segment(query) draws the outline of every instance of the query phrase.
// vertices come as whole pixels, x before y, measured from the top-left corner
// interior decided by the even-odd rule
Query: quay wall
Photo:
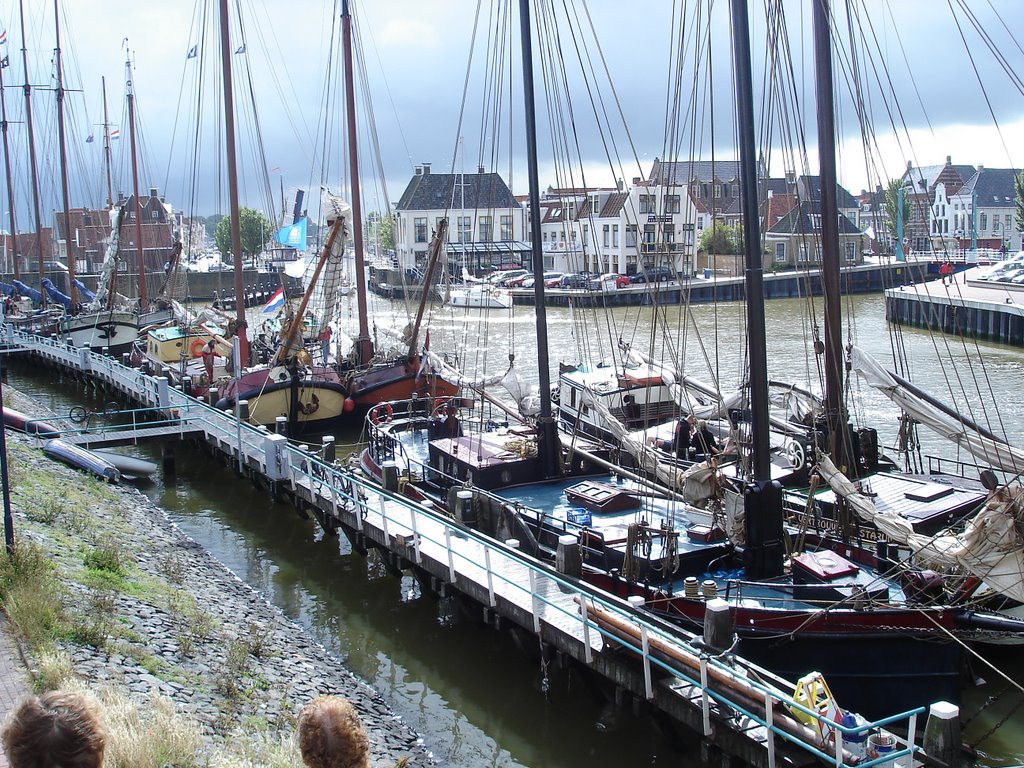
[[[885,291],[885,305],[886,319],[891,322],[948,334],[1020,347],[1024,347],[1024,306],[1017,304],[1008,297],[998,301],[966,298],[956,294],[947,296],[929,292],[895,289]]]
[[[648,284],[640,283],[613,290],[567,289],[545,289],[546,306],[627,306],[661,304],[702,303],[736,301],[745,299],[744,277],[699,277]],[[845,294],[879,293],[888,288],[909,284],[929,271],[930,264],[897,263],[861,265],[841,268],[841,291]],[[817,269],[766,273],[763,282],[766,299],[796,298],[822,295],[821,271]],[[369,284],[369,289],[379,294],[396,298],[418,298],[423,291],[420,285],[403,285],[401,272],[397,270],[376,270]],[[511,292],[514,304],[531,306],[536,304],[533,288],[513,288]]]

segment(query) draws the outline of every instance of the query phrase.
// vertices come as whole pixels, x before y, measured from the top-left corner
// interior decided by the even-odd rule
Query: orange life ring
[[[374,408],[371,417],[373,424],[377,426],[388,423],[393,419],[394,413],[392,405],[389,402]]]
[[[433,402],[433,408],[431,414],[431,419],[439,419],[448,415],[450,407],[450,400],[447,398],[436,398]]]
[[[197,338],[190,344],[190,352],[192,357],[201,357],[206,343],[203,339]]]

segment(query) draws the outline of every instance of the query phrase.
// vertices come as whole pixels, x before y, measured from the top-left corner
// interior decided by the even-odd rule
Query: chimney
[[[429,175],[430,171],[430,163],[423,163],[423,175]]]
[[[977,166],[977,170],[979,174],[984,171],[985,167],[984,165],[980,164]]]
[[[149,194],[151,198],[154,197],[158,197],[158,189],[154,187],[150,187],[150,192]]]
[[[485,173],[485,169],[483,165],[479,165],[478,168],[478,174],[482,174]]]
[[[947,155],[946,158],[946,164],[947,166],[951,165],[951,155]]]
[[[913,167],[912,162],[913,161],[908,160],[907,163],[907,171],[912,170]]]
[[[419,176],[423,174],[423,170],[421,166],[415,166],[415,176]]]
[[[633,177],[632,182],[633,186],[639,186],[641,182],[641,178],[639,177]]]
[[[787,185],[793,185],[795,182],[795,170],[787,170],[785,173],[785,181]]]

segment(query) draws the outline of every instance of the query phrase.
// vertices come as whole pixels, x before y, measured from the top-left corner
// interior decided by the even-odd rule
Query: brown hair
[[[298,724],[299,747],[304,763],[311,768],[369,768],[369,743],[367,735],[351,702],[346,698],[335,696],[321,696],[305,705],[300,713]]]
[[[7,718],[2,730],[3,747],[12,768],[98,768],[102,765],[105,748],[105,734],[101,725],[97,706],[92,698],[80,693],[53,691],[39,697],[31,696],[23,698]]]

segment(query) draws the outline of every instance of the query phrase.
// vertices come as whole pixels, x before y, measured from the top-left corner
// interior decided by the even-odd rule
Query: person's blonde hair
[[[24,697],[8,716],[0,733],[5,753],[12,768],[101,768],[106,746],[106,736],[100,721],[98,707],[92,698],[82,693],[53,691],[39,696]]]
[[[299,714],[298,727],[299,747],[304,763],[311,768],[369,768],[369,741],[358,715],[348,699],[336,696],[321,696],[305,705]]]

